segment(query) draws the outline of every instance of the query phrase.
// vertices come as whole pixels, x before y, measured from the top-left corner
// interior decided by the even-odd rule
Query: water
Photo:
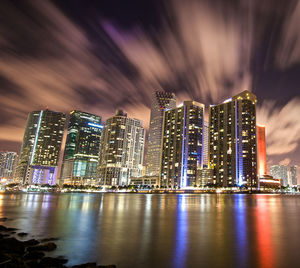
[[[95,261],[99,264],[116,264],[118,268],[127,267],[262,267],[300,267],[300,196],[274,195],[209,195],[183,194],[179,195],[115,194],[29,194],[0,194],[0,217],[7,217],[12,220],[7,221],[5,225],[19,228],[36,238],[59,237],[58,248],[52,255],[63,255],[70,259],[68,265],[73,265],[81,263]]]

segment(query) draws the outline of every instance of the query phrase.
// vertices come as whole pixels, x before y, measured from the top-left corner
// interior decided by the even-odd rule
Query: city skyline
[[[28,1],[2,0],[0,9],[0,267],[87,267],[91,268],[160,267],[188,268],[207,267],[230,267],[295,268],[299,266],[300,228],[300,0],[87,0],[36,0]]]
[[[80,111],[72,110],[70,114],[67,124],[63,123],[65,135],[68,136],[64,142],[61,135],[61,146],[59,152],[59,154],[62,159],[57,159],[57,164],[58,170],[55,171],[56,182],[60,181],[63,183],[65,182],[75,184],[91,184],[98,183],[99,175],[95,169],[101,154],[100,151],[100,139],[102,130],[105,126],[105,123],[101,124],[101,116],[88,113]],[[282,179],[282,185],[286,186],[289,184],[288,181],[295,181],[290,177],[293,172],[296,174],[300,166],[294,165],[290,165],[287,163],[277,163],[277,165],[272,165],[268,170],[266,169],[266,156],[264,156],[266,148],[265,147],[265,126],[260,125],[256,125],[256,119],[253,125],[258,129],[254,131],[257,133],[257,153],[258,151],[257,160],[257,172],[258,178],[263,175],[272,174],[272,168],[275,166],[281,166],[287,169],[289,165],[292,171],[287,171],[286,178]],[[205,164],[202,159],[205,159],[205,149],[207,152],[211,151],[211,159],[214,152],[211,148],[210,150],[208,144],[205,148],[202,144],[200,156],[202,158],[199,165],[197,164],[196,170],[200,168],[199,175],[197,171],[197,180],[195,176],[193,182],[199,182],[201,175],[202,169],[204,173],[206,180],[210,178],[212,179],[210,173],[206,173]],[[210,105],[209,110],[215,107],[220,105],[224,106],[233,101],[245,99],[251,100],[252,104],[257,104],[256,96],[248,91],[244,91],[235,96],[226,100],[222,103],[218,105]],[[175,95],[172,93],[166,93],[163,91],[154,91],[153,95],[155,99],[157,94],[166,94],[159,96],[162,98],[161,102],[164,102],[167,106],[165,107],[161,106],[162,110],[167,112],[171,110],[176,110],[186,103],[198,103],[194,101],[186,101],[172,108],[168,108],[168,98],[173,98],[173,96],[175,101]],[[32,115],[38,117],[38,121],[42,121],[40,114],[41,115],[48,112],[56,114],[62,114],[64,113],[51,111],[47,109],[40,111],[34,111],[29,114],[29,122]],[[71,175],[64,175],[64,165],[67,159],[68,163],[71,159],[75,160],[74,170],[72,172],[69,163],[65,173]],[[202,135],[204,135],[201,139],[203,143],[206,143],[208,142],[206,137],[206,142],[205,141],[205,132],[204,128],[206,123],[209,130],[208,122],[204,122],[204,118],[201,117],[203,130],[201,130]],[[95,162],[94,172],[89,165],[86,157],[88,157],[92,157],[92,162]],[[121,110],[117,110],[115,116],[118,115],[127,117],[127,113]],[[146,152],[144,152],[144,147],[148,148],[143,140],[143,149],[142,158],[146,157]],[[144,171],[147,174],[146,170],[147,166],[147,162],[144,160],[142,160]],[[86,158],[84,155],[80,153],[80,150],[85,150]],[[141,122],[138,124],[142,124],[142,121],[135,118],[130,120],[135,120]],[[226,116],[227,120],[231,121],[231,116]],[[26,154],[26,158],[31,157],[30,154]],[[78,157],[73,158],[73,156],[76,150],[77,153],[74,155]],[[80,162],[86,162],[86,168],[83,164]],[[90,173],[90,175],[85,177],[85,173]],[[80,133],[75,137],[74,134],[76,132]],[[26,127],[25,129],[24,140],[26,135]],[[158,151],[164,150],[164,146],[163,147]],[[263,169],[261,169],[261,165],[264,165]],[[201,104],[204,110],[204,104]],[[223,113],[221,110],[217,113]],[[97,134],[95,131],[101,131]],[[94,178],[98,179],[92,182]],[[231,113],[227,112],[226,111],[226,115]],[[210,172],[211,168],[206,171]],[[142,176],[140,172],[138,176]],[[154,107],[157,107],[157,102]],[[34,127],[39,126],[39,123]],[[242,110],[245,108],[238,108]],[[263,170],[268,172],[261,172]],[[259,148],[263,145],[262,149]],[[259,152],[262,150],[264,153]],[[12,152],[15,153],[17,156],[17,152]],[[261,164],[260,166],[259,163],[261,160]],[[75,180],[72,179],[73,175]],[[3,150],[1,153],[5,153]],[[157,174],[153,176],[159,176]],[[79,182],[75,182],[76,179]],[[236,185],[242,185],[240,183]],[[164,128],[161,126],[162,130]],[[163,137],[161,132],[161,137]],[[249,173],[246,172],[245,175]],[[37,132],[39,132],[39,128]],[[74,175],[70,174],[74,173]],[[244,106],[247,107],[248,105]],[[244,123],[248,124],[247,122]]]
[[[117,1],[113,3],[93,3],[72,5],[69,1],[59,2],[27,3],[17,4],[10,1],[3,1],[0,11],[4,16],[4,23],[0,26],[3,34],[0,44],[4,64],[0,66],[1,113],[5,115],[0,122],[0,149],[19,152],[27,114],[34,110],[40,110],[47,106],[53,110],[67,113],[74,109],[101,115],[105,121],[117,109],[124,109],[130,117],[143,120],[144,126],[149,128],[151,95],[154,90],[164,90],[175,93],[179,102],[190,99],[209,105],[218,103],[245,89],[250,90],[258,96],[258,124],[266,125],[266,134],[268,167],[278,163],[291,165],[300,164],[299,129],[299,121],[296,117],[299,113],[299,52],[297,24],[300,20],[300,3],[295,1],[273,2],[272,8],[267,8],[258,1],[241,4],[230,1],[226,2],[210,1],[220,9],[214,9],[207,1],[189,1],[184,5],[175,1],[156,1],[143,5],[135,1],[125,5]],[[125,11],[121,13],[113,7],[117,3]]]

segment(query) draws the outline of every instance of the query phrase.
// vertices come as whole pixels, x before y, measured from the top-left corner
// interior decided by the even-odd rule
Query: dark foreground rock
[[[64,264],[68,262],[68,260],[66,259],[60,258],[44,257],[44,259],[43,257],[39,263],[41,267],[64,267],[63,263]]]
[[[0,247],[0,251],[4,253],[12,253],[23,254],[25,250],[25,246],[24,243],[20,241],[15,238],[5,238],[1,240]]]
[[[0,267],[7,268],[19,268],[23,267],[28,268],[50,267],[55,268],[68,267],[64,265],[68,262],[68,259],[61,256],[59,257],[47,257],[44,252],[49,252],[55,250],[58,246],[54,243],[50,241],[58,240],[58,238],[46,238],[41,240],[41,242],[35,239],[31,239],[26,241],[20,241],[14,237],[8,237],[15,233],[16,228],[10,228],[0,225]],[[116,268],[116,265],[107,265],[105,266],[94,263],[84,263],[86,264],[76,265],[72,268]],[[29,234],[21,232],[16,235],[23,238]]]
[[[31,240],[23,241],[23,242],[26,247],[35,246],[39,244],[40,242],[39,241],[34,239],[29,239]]]
[[[29,233],[21,232],[17,234],[18,236],[23,237],[27,236],[28,234]]]
[[[55,241],[59,240],[59,238],[55,238],[51,237],[53,238],[46,238],[39,240],[42,242],[48,242]]]
[[[19,229],[14,228],[6,227],[2,225],[0,225],[0,232],[13,232],[17,230]]]
[[[29,252],[24,255],[24,260],[34,260],[43,258],[45,255],[45,253],[39,251],[35,251],[33,252]]]
[[[98,267],[96,263],[86,263],[84,264],[72,266],[72,268],[116,268],[116,265],[98,265]]]
[[[27,249],[29,252],[34,251],[52,251],[56,249],[57,247],[55,243],[51,242],[45,244],[29,247]]]

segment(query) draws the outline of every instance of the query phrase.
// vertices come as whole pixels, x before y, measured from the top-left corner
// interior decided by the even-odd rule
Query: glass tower
[[[197,170],[202,166],[202,149],[203,135],[204,113],[205,105],[194,101],[184,101],[183,104],[173,109],[167,110],[164,112],[162,145],[161,154],[161,186],[175,188],[183,188],[187,186],[193,186],[196,184],[197,174]]]
[[[40,111],[35,111],[30,113],[28,117],[19,160],[16,175],[18,182],[32,184],[55,184],[56,176],[64,129],[65,121],[66,119],[65,114],[48,110],[42,110]]]
[[[203,128],[203,155],[202,164],[201,168],[207,168],[208,166],[209,147],[208,143],[209,133],[209,125],[207,121],[204,121]]]
[[[103,185],[129,185],[131,177],[138,177],[142,175],[145,138],[145,130],[142,126],[142,121],[135,119],[128,118],[126,113],[120,110],[118,110],[115,116],[108,119],[105,124],[101,138],[101,142],[99,160],[99,173],[100,183]]]
[[[64,183],[79,184],[94,184],[96,179],[100,145],[100,139],[103,127],[101,124],[101,116],[91,114],[75,110],[70,112],[70,116],[64,155],[61,176]]]
[[[246,186],[251,187],[257,187],[257,158],[256,135],[256,96],[247,90],[229,99],[218,105],[211,105],[209,111],[209,164],[213,171],[213,183],[220,187]]]
[[[162,137],[163,117],[163,113],[166,108],[172,109],[176,107],[176,99],[175,94],[169,92],[159,91],[155,91],[152,95],[151,111],[149,131],[148,140],[148,149],[146,159],[146,175],[151,176],[159,176],[160,170],[161,143]]]

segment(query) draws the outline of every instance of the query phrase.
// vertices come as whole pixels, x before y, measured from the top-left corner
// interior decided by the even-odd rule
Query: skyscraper
[[[260,177],[267,174],[267,169],[266,150],[265,131],[265,127],[263,126],[257,125],[257,169],[258,177]]]
[[[163,117],[163,113],[166,108],[172,109],[176,107],[176,98],[174,94],[169,92],[159,91],[155,91],[152,95],[151,111],[149,132],[148,141],[148,149],[146,159],[146,174],[150,176],[158,176],[160,172],[160,167],[161,145],[162,135]]]
[[[291,166],[290,168],[291,182],[291,183],[293,186],[297,186],[298,185],[297,176],[297,166],[293,165],[295,166]]]
[[[202,151],[204,111],[205,105],[194,101],[184,101],[182,105],[172,109],[168,109],[164,112],[163,129],[162,149],[161,154],[161,185],[165,187],[170,187],[174,188],[179,187],[183,188],[187,186],[193,186],[196,184],[197,174],[197,169],[201,167],[202,161]]]
[[[33,111],[29,114],[23,140],[16,176],[20,183],[39,184],[45,183],[54,184],[56,178],[57,170],[65,123],[65,114],[48,110]]]
[[[204,121],[203,128],[203,155],[202,164],[202,168],[206,168],[208,167],[209,149],[209,123],[206,121]]]
[[[283,165],[274,165],[270,167],[271,175],[273,177],[277,179],[280,179],[282,187],[283,186],[287,186],[288,184],[288,179],[287,166]]]
[[[104,185],[126,185],[130,183],[130,177],[137,177],[142,175],[143,165],[143,159],[145,139],[145,130],[142,126],[142,121],[135,119],[128,118],[126,113],[120,110],[118,110],[115,115],[107,120],[105,124],[101,138],[100,154],[99,159],[99,171],[100,183]]]
[[[256,96],[247,90],[229,99],[218,105],[211,105],[209,112],[209,124],[210,128],[209,141],[209,158],[210,166],[213,170],[213,180],[216,185],[226,187],[231,187],[237,185],[243,185],[253,187],[257,187],[257,167],[256,128]]]
[[[14,178],[17,162],[17,160],[18,156],[16,152],[0,152],[0,178],[5,178],[9,180],[11,180]]]
[[[62,169],[61,178],[65,183],[78,184],[94,184],[97,174],[100,145],[100,139],[103,126],[101,124],[101,117],[96,115],[74,110],[70,112],[70,117],[69,122]]]

